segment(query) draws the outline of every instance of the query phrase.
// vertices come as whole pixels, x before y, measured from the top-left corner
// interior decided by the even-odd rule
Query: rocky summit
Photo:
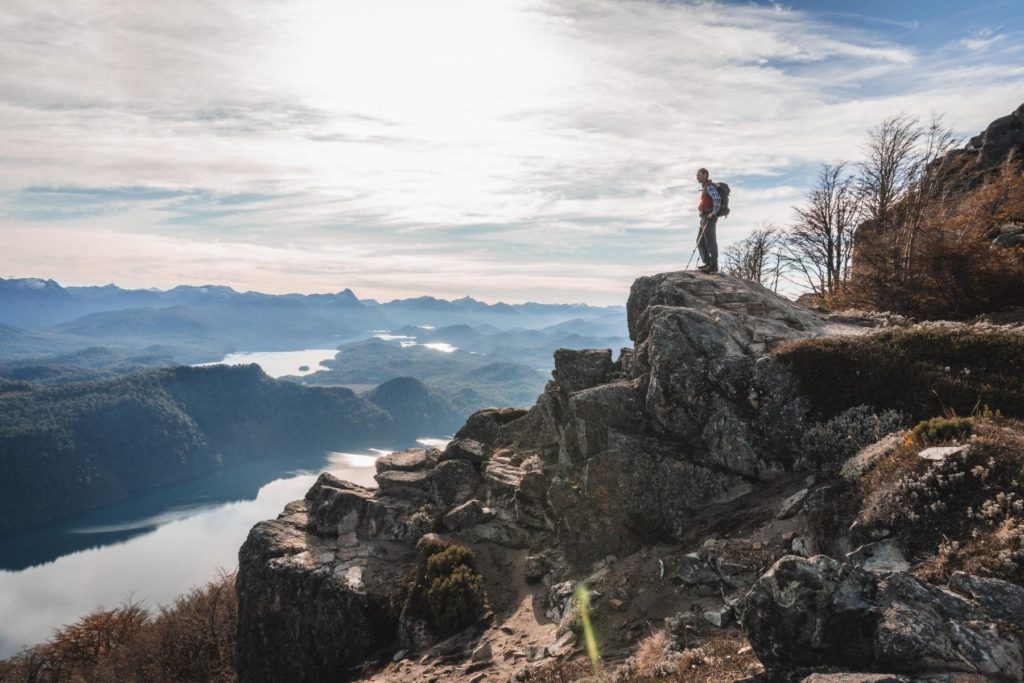
[[[748,281],[678,271],[637,279],[629,294],[628,317],[632,349],[556,351],[553,377],[532,408],[492,408],[474,413],[444,450],[418,448],[380,458],[374,490],[322,474],[303,499],[253,528],[239,553],[237,669],[241,681],[466,681],[645,680],[692,669],[698,677],[671,680],[942,681],[1024,681],[1024,589],[1005,581],[959,573],[944,587],[909,574],[903,545],[879,523],[836,531],[840,559],[818,554],[828,535],[814,530],[815,513],[838,506],[842,489],[899,445],[889,438],[843,470],[808,466],[806,433],[821,420],[798,375],[773,352],[781,346],[809,338],[871,334],[877,320],[819,315]],[[582,650],[587,628],[592,628],[604,663],[596,674]],[[655,626],[659,642],[630,657]]]

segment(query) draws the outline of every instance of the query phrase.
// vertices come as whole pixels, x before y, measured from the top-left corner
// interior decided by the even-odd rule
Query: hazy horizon
[[[511,302],[622,304],[635,277],[684,267],[696,234],[694,169],[703,166],[733,187],[733,214],[718,227],[722,248],[765,222],[787,223],[822,162],[858,160],[867,129],[888,116],[945,114],[944,122],[966,139],[1024,102],[1024,18],[1015,0],[909,2],[803,0],[787,3],[522,0],[357,3],[320,0],[163,4],[57,0],[44,8],[24,0],[0,6],[0,123],[7,133],[0,141],[0,272],[82,286],[113,281],[128,289],[214,283],[264,293],[336,292],[345,288],[379,301],[423,295]]]
[[[167,288],[151,287],[125,287],[109,281],[101,284],[93,282],[82,284],[60,281],[52,277],[0,275],[0,280],[35,280],[43,282],[52,281],[64,288],[100,288],[112,286],[127,291],[140,291],[167,292],[178,287],[188,287],[199,288],[212,287],[216,288],[227,287],[240,294],[261,294],[275,296],[298,295],[296,296],[335,295],[349,290],[360,302],[374,301],[380,304],[386,304],[406,300],[422,298],[430,298],[452,302],[467,298],[489,305],[505,304],[512,305],[534,304],[555,305],[583,305],[599,308],[616,307],[625,308],[625,302],[617,304],[592,304],[581,301],[559,301],[541,302],[530,300],[513,301],[506,299],[488,299],[470,294],[440,296],[429,293],[421,293],[405,297],[386,299],[360,296],[357,292],[348,287],[344,287],[331,291],[312,291],[302,292],[285,290],[277,292],[262,291],[254,289],[237,289],[228,285],[211,282],[173,285]]]

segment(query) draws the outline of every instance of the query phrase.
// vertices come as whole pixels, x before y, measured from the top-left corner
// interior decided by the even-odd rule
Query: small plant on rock
[[[830,474],[835,474],[845,461],[862,449],[901,427],[902,419],[899,413],[891,410],[877,413],[869,406],[863,405],[846,410],[830,420],[810,426],[801,438],[802,460],[805,464]]]
[[[972,422],[969,418],[951,417],[937,417],[917,423],[911,433],[914,444],[934,444],[962,440],[970,436],[973,430]]]
[[[451,635],[474,623],[482,615],[485,603],[484,578],[476,571],[474,553],[464,546],[428,538],[421,542],[422,563],[418,569],[400,580],[396,586],[392,600],[392,609],[401,603],[405,614],[424,619],[435,634],[442,636]]]

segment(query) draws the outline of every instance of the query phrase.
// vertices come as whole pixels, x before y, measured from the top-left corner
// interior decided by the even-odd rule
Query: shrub
[[[1018,164],[1009,164],[963,197],[953,193],[942,199],[932,197],[912,244],[893,251],[894,230],[880,231],[870,222],[857,232],[857,251],[850,280],[833,302],[840,306],[887,310],[924,319],[952,319],[968,317],[1024,304],[1024,288],[1019,286],[1024,277],[1024,249],[993,248],[990,241],[1001,224],[1024,219],[1024,176]]]
[[[477,621],[482,615],[485,603],[484,578],[476,571],[474,554],[469,548],[426,536],[420,543],[421,565],[411,573],[399,579],[389,599],[392,610],[399,607],[404,615],[425,619],[431,630],[438,635],[445,636],[453,634]]]
[[[454,567],[450,574],[439,576],[433,579],[427,591],[427,599],[433,622],[438,632],[445,635],[453,634],[474,623],[481,615],[484,602],[483,577],[466,565],[461,564]]]
[[[943,558],[948,568],[956,567],[972,574],[994,577],[1024,585],[1024,523],[1018,515],[1015,519],[1004,520],[996,529],[979,534],[960,549],[959,544],[947,551],[948,557]]]
[[[914,442],[920,444],[933,444],[962,439],[970,435],[972,431],[972,423],[970,419],[955,417],[951,418],[941,417],[936,417],[929,420],[920,422],[912,429],[911,436]]]
[[[828,421],[816,424],[806,430],[801,439],[802,460],[807,464],[830,474],[836,473],[844,462],[863,448],[877,441],[886,435],[901,428],[902,419],[898,412],[890,410],[877,415],[871,407],[863,405],[847,410]]]
[[[901,330],[892,330],[856,337],[830,337],[797,341],[781,347],[776,355],[797,377],[801,390],[824,420],[860,405],[869,405],[877,411],[896,410],[914,422],[947,413],[970,415],[982,404],[1009,417],[1024,417],[1024,334],[997,327],[929,324]]]

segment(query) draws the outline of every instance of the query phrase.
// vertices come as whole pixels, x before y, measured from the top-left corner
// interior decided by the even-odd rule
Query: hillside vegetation
[[[895,329],[858,337],[829,337],[796,341],[785,346],[775,354],[798,376],[802,393],[811,398],[821,417],[829,418],[857,406],[868,405],[879,411],[896,410],[909,420],[918,421],[945,414],[971,415],[986,406],[1009,416],[1024,417],[1024,334],[1014,328],[989,325],[936,324]]]
[[[229,573],[180,597],[171,605],[153,611],[131,602],[113,609],[99,609],[73,623],[58,629],[47,643],[30,648],[7,660],[0,660],[0,683],[34,681],[57,683],[68,681],[116,681],[144,683],[176,683],[182,681],[200,681],[223,683],[236,680],[233,661],[238,606],[234,585],[234,576]]]
[[[269,378],[256,365],[170,368],[111,380],[50,386],[11,382],[0,385],[0,524],[0,533],[39,524],[60,516],[120,500],[134,493],[207,472],[228,463],[248,459],[283,458],[390,437],[395,422],[388,413],[345,388],[311,388]]]

